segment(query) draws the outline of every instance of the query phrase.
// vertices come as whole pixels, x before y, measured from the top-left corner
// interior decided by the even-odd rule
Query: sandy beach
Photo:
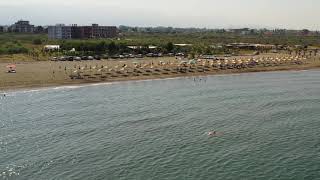
[[[197,60],[191,64],[189,59],[180,59],[173,57],[153,58],[135,59],[88,61],[74,61],[70,62],[66,61],[60,62],[47,61],[33,62],[25,62],[15,63],[16,67],[17,73],[7,73],[8,68],[6,66],[10,63],[0,63],[0,91],[24,88],[33,88],[53,86],[73,85],[77,84],[88,83],[108,82],[153,79],[157,79],[188,76],[199,76],[221,74],[255,72],[292,70],[302,70],[307,69],[320,68],[320,60],[318,56],[314,57],[295,57],[291,59],[289,55],[285,54],[264,54],[266,55],[238,57],[228,57],[227,60],[216,61],[210,60]]]

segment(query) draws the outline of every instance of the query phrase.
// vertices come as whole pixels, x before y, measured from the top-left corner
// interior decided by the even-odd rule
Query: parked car
[[[143,58],[143,55],[141,54],[139,54],[134,57],[138,58]]]
[[[54,61],[58,61],[58,58],[57,57],[53,57],[49,60]]]
[[[185,56],[185,54],[183,53],[178,53],[174,56]]]
[[[74,57],[74,60],[77,61],[81,61],[81,57]]]
[[[94,60],[94,57],[92,56],[88,56],[88,60]]]
[[[83,56],[82,55],[81,60],[88,60],[88,57],[87,56]]]
[[[68,62],[69,61],[73,61],[74,60],[73,56],[68,56],[70,57],[67,57]]]
[[[112,59],[116,59],[120,58],[120,55],[115,55],[111,56]]]
[[[94,58],[96,60],[101,60],[101,57],[99,55],[95,55]]]
[[[107,54],[103,54],[105,55],[102,55],[102,59],[109,59],[109,56]]]
[[[135,58],[135,55],[131,54],[129,54],[129,58]]]
[[[154,57],[154,54],[153,53],[149,53],[145,55],[148,57]]]
[[[62,57],[59,57],[59,61],[66,61],[67,59],[68,58],[64,56],[60,56]]]

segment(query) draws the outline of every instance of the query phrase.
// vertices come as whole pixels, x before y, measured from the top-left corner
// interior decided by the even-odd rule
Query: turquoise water
[[[316,179],[320,177],[320,71],[309,71],[258,73],[205,77],[193,79],[189,78],[119,83],[78,87],[69,87],[13,92],[8,92],[7,97],[1,97],[0,132],[0,179],[31,179],[35,180],[52,179],[134,179],[138,180],[151,179],[205,180],[212,179]],[[217,137],[208,137],[206,133],[214,129],[221,134]]]

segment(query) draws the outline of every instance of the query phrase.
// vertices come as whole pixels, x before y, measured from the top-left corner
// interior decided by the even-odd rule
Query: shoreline
[[[253,73],[271,72],[292,71],[312,70],[316,69],[320,69],[320,65],[315,65],[307,64],[305,65],[288,65],[284,66],[264,67],[257,67],[245,69],[235,69],[221,70],[206,72],[187,73],[181,74],[159,75],[152,76],[126,77],[116,78],[112,79],[95,81],[77,80],[72,81],[68,80],[60,82],[46,83],[42,83],[38,84],[38,83],[23,85],[16,85],[4,86],[0,87],[0,91],[1,93],[21,91],[26,90],[31,90],[29,91],[50,88],[69,87],[71,88],[83,85],[83,86],[90,85],[95,85],[112,83],[116,83],[136,81],[157,80],[162,80],[176,78],[181,78],[205,76],[225,75]]]

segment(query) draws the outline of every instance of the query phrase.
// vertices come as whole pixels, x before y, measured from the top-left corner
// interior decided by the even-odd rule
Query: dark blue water
[[[29,91],[9,92],[6,97],[1,97],[0,132],[0,179],[31,179],[35,180],[52,179],[138,179],[162,179],[195,180],[222,179],[320,179],[320,71],[301,71],[299,72],[280,72],[217,76],[196,78],[196,82],[191,78],[120,83],[72,88],[68,87]],[[208,137],[206,133],[214,129],[220,133],[218,137]]]

